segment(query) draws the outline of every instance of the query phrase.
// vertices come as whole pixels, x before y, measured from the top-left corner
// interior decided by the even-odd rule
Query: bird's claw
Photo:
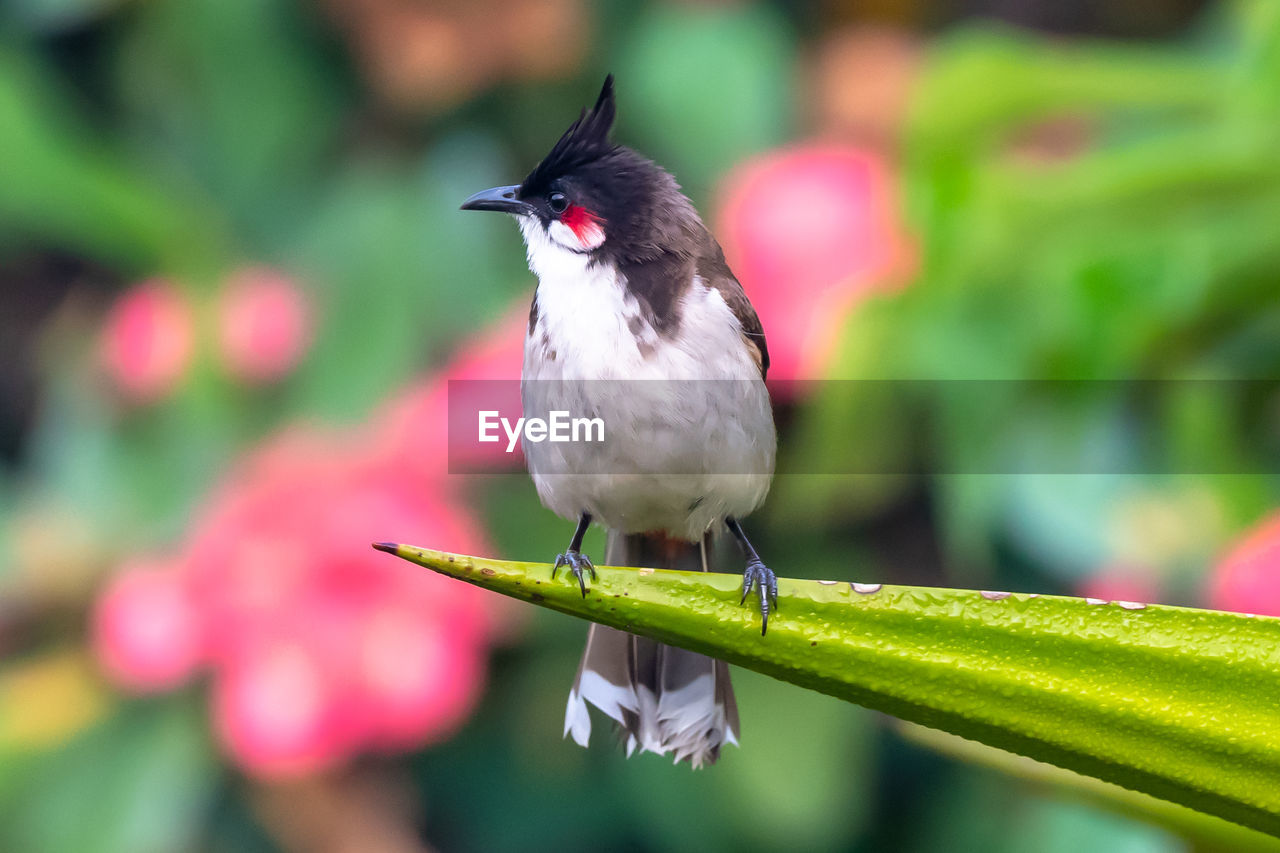
[[[555,562],[551,576],[554,580],[558,569],[565,566],[569,567],[579,584],[582,595],[585,599],[587,588],[584,574],[589,573],[593,581],[597,578],[597,573],[590,559],[579,551],[571,549],[558,555]]]
[[[771,610],[777,610],[777,579],[775,573],[757,558],[750,558],[747,563],[743,576],[743,590],[740,604],[744,603],[754,587],[758,595],[762,619],[762,637],[767,631],[768,618]]]

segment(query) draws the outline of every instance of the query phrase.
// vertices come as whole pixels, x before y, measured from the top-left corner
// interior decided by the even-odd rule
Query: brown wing
[[[697,261],[697,273],[708,286],[717,290],[741,325],[744,341],[752,351],[760,371],[762,379],[766,377],[769,364],[769,355],[762,325],[744,290],[731,271],[718,244],[712,240],[707,252]]]

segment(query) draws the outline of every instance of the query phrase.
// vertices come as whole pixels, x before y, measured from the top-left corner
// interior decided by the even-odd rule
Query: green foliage
[[[163,705],[131,706],[39,762],[15,762],[23,771],[24,780],[0,806],[0,847],[10,850],[37,850],[46,853],[111,853],[115,851],[154,851],[187,849],[194,843],[195,828],[217,783],[217,767],[208,738],[204,714],[190,695]]]
[[[1005,550],[1069,585],[1106,564],[1141,564],[1167,580],[1181,600],[1193,600],[1205,564],[1220,551],[1222,532],[1254,520],[1276,502],[1276,448],[1257,439],[1269,430],[1252,391],[1238,380],[1280,374],[1280,312],[1273,273],[1280,261],[1279,100],[1268,96],[1280,78],[1280,23],[1271,4],[1244,2],[1229,5],[1199,37],[1197,49],[1157,50],[1083,41],[1052,44],[1025,33],[986,28],[954,33],[934,50],[916,90],[904,139],[905,208],[921,242],[920,269],[901,295],[867,304],[849,320],[830,374],[843,379],[921,380],[911,401],[887,399],[867,382],[830,383],[802,419],[794,470],[811,471],[817,461],[850,454],[878,479],[794,478],[776,492],[788,523],[827,530],[844,507],[866,507],[868,516],[914,486],[895,472],[924,471],[946,540],[948,570],[965,583],[984,583]],[[1134,505],[1162,503],[1186,537],[1132,523]],[[1054,388],[1039,401],[1022,382],[1030,379]]]

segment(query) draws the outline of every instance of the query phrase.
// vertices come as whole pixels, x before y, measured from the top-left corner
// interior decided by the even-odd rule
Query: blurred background
[[[757,547],[783,575],[1078,594],[1280,614],[1280,394],[1280,8],[1272,2],[965,0],[639,2],[559,0],[8,0],[0,10],[0,849],[8,851],[838,850],[1179,851],[1195,846],[1172,831],[1059,786],[959,760],[883,716],[737,670],[744,744],[699,773],[648,755],[625,761],[600,720],[589,752],[559,736],[586,625],[431,576],[366,547],[382,538],[504,558],[551,559],[571,527],[543,510],[517,460],[491,459],[495,474],[449,474],[443,412],[449,380],[515,377],[532,282],[512,223],[456,210],[470,192],[521,178],[614,71],[621,114],[616,135],[674,171],[719,237],[769,332],[782,468],[768,505],[751,520]]]

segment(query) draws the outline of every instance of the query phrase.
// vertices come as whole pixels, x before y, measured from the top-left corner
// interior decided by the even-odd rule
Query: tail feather
[[[629,757],[637,748],[659,754],[674,753],[676,762],[689,760],[694,767],[714,763],[724,742],[738,744],[739,721],[727,663],[600,625],[592,625],[566,710],[565,735],[586,747],[592,727],[587,705],[592,704],[615,721]],[[616,565],[707,571],[708,538],[694,544],[658,536],[617,534],[609,532],[605,563]]]

